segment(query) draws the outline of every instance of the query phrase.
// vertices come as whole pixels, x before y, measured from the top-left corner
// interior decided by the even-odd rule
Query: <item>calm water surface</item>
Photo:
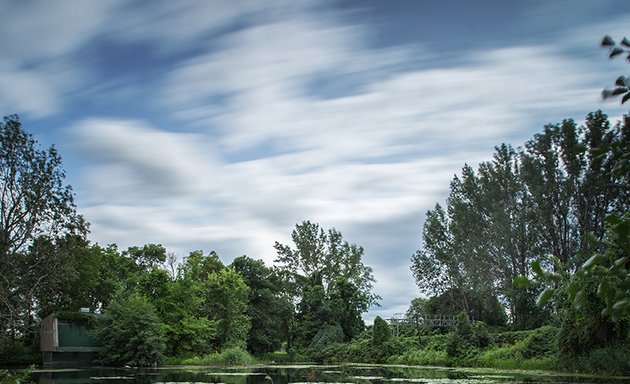
[[[329,365],[325,366],[259,366],[251,368],[173,368],[147,369],[109,369],[99,368],[41,371],[34,373],[35,382],[39,384],[75,384],[86,383],[93,384],[104,383],[108,384],[199,383],[242,384],[408,384],[424,383],[429,384],[466,384],[549,383],[553,384],[568,383],[612,383],[616,384],[630,383],[630,378],[607,378],[560,375],[539,371],[511,371],[480,369],[450,368],[427,368],[392,366]]]

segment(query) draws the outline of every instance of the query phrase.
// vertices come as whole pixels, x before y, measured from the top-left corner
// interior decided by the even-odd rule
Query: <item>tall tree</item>
[[[573,270],[585,260],[594,250],[586,235],[590,233],[600,240],[604,234],[603,218],[611,214],[620,215],[628,209],[630,199],[628,182],[611,177],[616,162],[610,153],[604,153],[598,148],[612,146],[623,137],[620,126],[611,128],[606,115],[600,112],[588,114],[584,126],[577,127],[572,120],[566,120],[561,124],[545,126],[542,132],[526,143],[525,148],[518,152],[505,144],[497,147],[493,160],[481,163],[476,172],[468,165],[463,168],[461,176],[456,176],[452,182],[446,212],[439,206],[428,212],[423,231],[424,247],[412,257],[412,270],[422,292],[436,295],[447,294],[459,296],[450,299],[472,316],[469,300],[472,292],[481,297],[496,296],[508,306],[512,324],[520,328],[538,326],[545,316],[533,304],[540,288],[536,286],[516,286],[512,283],[517,276],[532,276],[531,263],[547,254],[554,254],[562,264]]]
[[[295,248],[276,242],[274,246],[279,257],[274,261],[278,263],[280,272],[288,284],[288,289],[295,297],[299,296],[307,280],[319,275],[323,287],[326,288],[336,280],[342,278],[346,279],[357,287],[364,303],[368,305],[376,304],[379,297],[372,292],[374,280],[372,268],[363,264],[362,259],[364,252],[362,247],[344,241],[340,232],[333,228],[325,232],[318,224],[305,221],[296,226],[292,233],[292,238]]]
[[[38,148],[36,140],[24,131],[17,116],[8,116],[0,124],[0,328],[0,343],[31,331],[28,326],[32,324],[32,309],[36,304],[34,297],[20,289],[26,278],[30,279],[30,288],[37,290],[45,290],[44,284],[49,284],[52,280],[47,278],[58,273],[65,268],[64,263],[41,258],[25,261],[27,249],[38,237],[56,239],[68,234],[86,236],[88,224],[76,211],[71,187],[64,184],[65,173],[62,167],[61,158],[55,148],[51,147],[46,150]]]
[[[334,229],[325,231],[318,224],[305,221],[295,227],[292,233],[292,238],[295,248],[276,242],[275,246],[278,256],[277,260],[279,273],[284,280],[291,298],[297,303],[295,334],[298,344],[309,345],[312,340],[322,326],[329,322],[339,324],[344,331],[344,336],[349,339],[364,327],[359,315],[366,311],[370,305],[377,304],[378,296],[372,292],[374,280],[372,269],[361,262],[364,252],[362,247],[344,241],[341,233]]]
[[[262,260],[255,260],[246,256],[242,256],[235,259],[231,265],[243,278],[249,289],[249,299],[247,314],[252,322],[247,339],[247,347],[250,352],[257,354],[278,350],[282,342],[287,339],[289,322],[293,314],[293,305],[283,293],[283,288],[279,277],[272,268],[267,267]]]
[[[209,274],[206,286],[206,300],[203,306],[203,310],[206,317],[217,322],[217,333],[215,341],[215,348],[217,349],[246,346],[247,336],[251,326],[250,319],[247,314],[249,289],[240,274],[233,269],[228,267],[217,272],[213,272]]]

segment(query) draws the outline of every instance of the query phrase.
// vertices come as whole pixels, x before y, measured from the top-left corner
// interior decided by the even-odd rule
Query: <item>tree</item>
[[[249,288],[249,294],[247,314],[251,322],[251,326],[247,339],[247,348],[251,353],[259,355],[263,353],[278,350],[282,342],[287,339],[289,322],[293,314],[293,305],[282,293],[282,285],[280,279],[272,268],[267,267],[262,260],[254,260],[244,255],[235,259],[231,265],[243,278],[244,282]]]
[[[539,305],[545,305],[554,295],[563,297],[567,295],[569,301],[577,312],[588,306],[593,307],[593,303],[592,285],[597,284],[596,294],[600,302],[601,311],[600,315],[614,322],[625,321],[630,313],[630,215],[629,211],[630,191],[630,115],[624,115],[623,120],[616,125],[613,131],[605,135],[591,135],[589,156],[601,169],[602,177],[611,181],[617,191],[612,202],[614,209],[602,212],[591,220],[597,227],[597,231],[585,231],[581,233],[583,242],[592,245],[591,249],[595,251],[573,274],[562,270],[562,260],[557,260],[555,269],[565,273],[554,273],[543,269],[538,260],[534,264],[538,278],[550,285],[539,297]],[[630,42],[624,37],[619,47],[610,36],[605,36],[600,45],[609,48],[609,58],[613,58],[621,54],[628,53],[627,59],[630,63]],[[621,100],[622,104],[630,98],[630,83],[627,77],[621,76],[617,78],[615,91],[603,90],[603,99],[624,94]]]
[[[292,233],[292,238],[295,248],[276,242],[275,246],[278,256],[277,260],[279,273],[283,279],[289,296],[298,304],[294,332],[295,340],[299,345],[307,346],[323,325],[332,322],[341,326],[347,339],[351,338],[363,329],[363,322],[360,316],[372,305],[376,304],[379,297],[372,292],[374,280],[372,269],[361,262],[364,252],[362,247],[344,241],[341,233],[334,229],[325,231],[317,224],[305,221],[295,227]]]
[[[209,273],[205,291],[206,298],[203,311],[206,317],[217,321],[217,333],[214,345],[217,349],[237,347],[245,348],[248,333],[251,326],[250,319],[247,314],[249,289],[240,275],[232,268],[227,267],[217,272]]]
[[[297,312],[295,318],[295,323],[292,330],[292,337],[296,345],[304,347],[310,345],[319,330],[328,323],[332,316],[332,312],[326,296],[326,291],[322,283],[321,277],[318,273],[309,278],[309,280],[302,290],[302,294],[301,299],[297,306]]]
[[[165,248],[160,244],[147,244],[141,247],[133,246],[128,248],[127,252],[123,252],[123,255],[131,258],[140,269],[150,269],[158,266],[165,262],[167,257]]]
[[[318,224],[305,221],[295,227],[292,233],[292,239],[296,249],[276,242],[274,246],[279,257],[274,261],[279,264],[279,268],[282,275],[288,283],[288,288],[293,295],[298,297],[305,281],[317,274],[321,275],[322,285],[326,288],[333,282],[340,278],[345,278],[356,286],[361,294],[361,298],[367,306],[375,304],[379,297],[372,292],[374,280],[372,268],[365,266],[362,262],[364,251],[362,247],[343,241],[342,234],[333,228],[325,232]]]
[[[368,310],[367,303],[361,300],[361,295],[356,286],[345,278],[341,278],[333,282],[329,289],[327,301],[331,311],[331,321],[339,325],[342,331],[343,341],[349,341],[359,334],[365,329],[365,325],[360,314]]]
[[[390,339],[392,333],[390,328],[386,321],[379,316],[377,316],[374,320],[372,338],[372,346],[382,346],[386,341]]]
[[[64,184],[65,173],[62,167],[61,158],[55,148],[51,147],[46,150],[38,148],[36,140],[24,131],[18,117],[14,115],[5,118],[4,123],[0,122],[0,188],[2,192],[0,201],[0,343],[12,342],[20,335],[30,334],[33,330],[32,308],[37,305],[34,292],[49,289],[44,285],[55,285],[59,282],[49,278],[63,271],[66,267],[63,262],[52,258],[32,258],[26,262],[28,248],[37,238],[58,239],[68,234],[82,237],[86,235],[88,226],[84,219],[77,213],[71,187]],[[28,290],[24,289],[28,277]]]
[[[93,331],[96,339],[103,348],[100,357],[102,363],[120,366],[125,365],[140,367],[152,366],[158,363],[164,358],[163,354],[166,348],[164,326],[160,320],[154,307],[147,298],[135,293],[128,295],[121,295],[115,298],[104,313],[96,323]]]

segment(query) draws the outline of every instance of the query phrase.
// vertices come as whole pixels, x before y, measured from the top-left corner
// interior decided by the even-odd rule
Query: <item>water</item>
[[[467,384],[548,383],[552,384],[573,383],[621,384],[630,382],[630,378],[615,378],[562,375],[539,371],[516,371],[481,369],[410,367],[401,366],[317,365],[283,366],[273,365],[248,368],[182,368],[128,369],[94,368],[38,371],[32,375],[37,384],[124,384],[206,383],[223,384],[443,384]]]

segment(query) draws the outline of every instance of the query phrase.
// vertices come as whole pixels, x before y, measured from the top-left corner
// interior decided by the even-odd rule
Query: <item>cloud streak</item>
[[[263,5],[254,1],[231,3],[191,1],[165,2],[147,8],[143,3],[113,2],[97,5],[65,0],[55,4],[2,5],[24,23],[6,22],[0,28],[3,37],[0,47],[9,54],[0,59],[1,106],[36,118],[66,116],[67,128],[58,136],[76,168],[71,169],[80,208],[92,225],[92,240],[126,246],[157,242],[182,255],[196,249],[217,250],[226,263],[243,254],[273,262],[275,241],[288,243],[294,224],[309,219],[340,230],[349,241],[366,247],[366,261],[375,267],[376,293],[382,295],[385,306],[368,317],[400,312],[417,293],[409,269],[411,253],[419,247],[424,212],[446,197],[450,180],[466,162],[472,165],[490,158],[494,146],[506,141],[519,146],[545,123],[571,116],[580,117],[597,106],[604,76],[597,61],[571,53],[584,45],[585,34],[571,42],[574,28],[557,33],[557,40],[516,45],[487,45],[483,50],[467,49],[457,56],[414,43],[374,48],[371,25],[326,3],[284,2]],[[616,31],[629,20],[627,15],[602,24],[579,26],[591,32],[609,27]],[[85,98],[92,102],[85,112],[70,108],[83,103]],[[42,22],[33,16],[42,12],[51,15]]]

